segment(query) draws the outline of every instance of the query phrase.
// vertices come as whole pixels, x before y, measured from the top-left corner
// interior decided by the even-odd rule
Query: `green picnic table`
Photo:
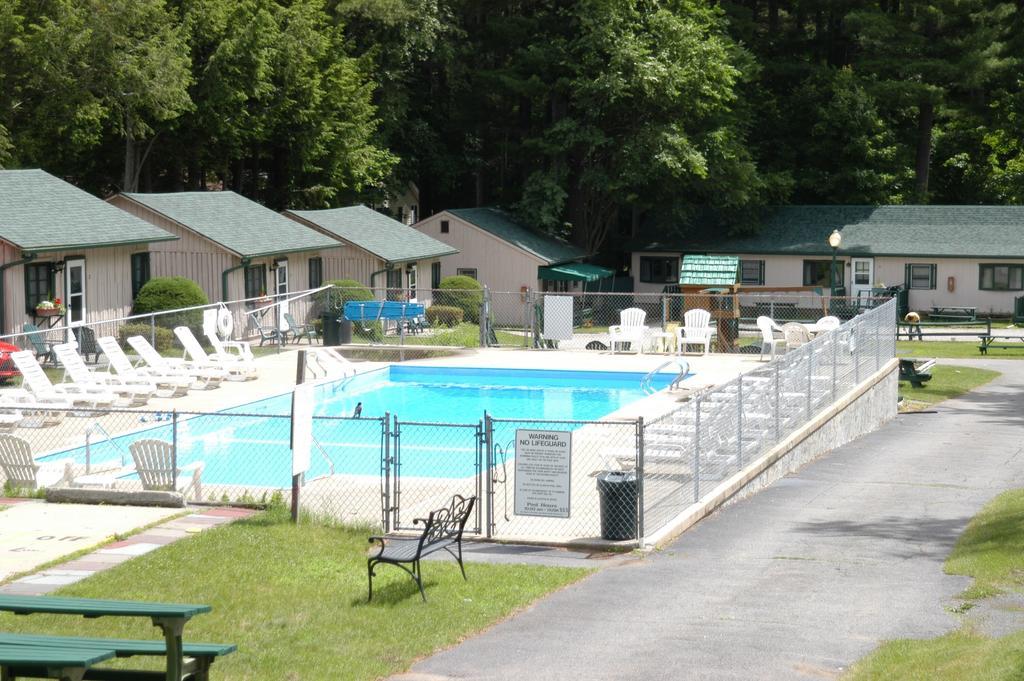
[[[181,681],[184,665],[184,655],[182,637],[184,626],[193,616],[212,611],[210,606],[202,605],[59,597],[6,595],[0,594],[0,610],[22,615],[35,614],[61,614],[78,615],[88,618],[96,618],[106,616],[137,617],[149,618],[163,632],[166,658],[166,681]]]
[[[0,644],[0,679],[7,681],[16,679],[17,675],[59,679],[63,681],[80,681],[89,667],[93,665],[115,657],[116,653],[112,648],[82,648],[64,647],[57,645],[45,647],[29,647],[18,645]]]

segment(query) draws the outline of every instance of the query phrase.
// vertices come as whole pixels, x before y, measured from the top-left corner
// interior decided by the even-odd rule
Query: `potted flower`
[[[60,298],[56,298],[51,300],[43,300],[38,303],[35,309],[35,315],[43,317],[64,315],[66,309]]]
[[[272,302],[271,298],[268,296],[265,290],[261,290],[259,297],[255,301],[255,305],[258,307],[264,307],[270,305]]]

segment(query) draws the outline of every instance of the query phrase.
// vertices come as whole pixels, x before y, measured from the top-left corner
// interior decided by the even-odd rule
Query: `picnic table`
[[[897,321],[897,340],[904,336],[909,340],[917,339],[922,340],[927,337],[987,336],[991,334],[991,319],[982,320],[953,322],[915,322]],[[984,327],[983,331],[978,327]]]
[[[929,319],[939,319],[947,321],[976,321],[977,317],[976,312],[977,308],[970,306],[933,306],[929,315]]]
[[[989,333],[979,335],[980,343],[978,347],[981,354],[985,355],[990,348],[1005,349],[1024,349],[1024,337],[1017,335],[1002,335]],[[1003,343],[996,343],[1001,340]]]
[[[93,618],[107,616],[148,617],[163,633],[167,661],[166,668],[166,681],[181,681],[184,665],[182,637],[184,626],[195,615],[210,612],[212,607],[205,605],[195,605],[99,599],[8,595],[0,594],[0,610],[21,615],[36,614],[67,614]]]

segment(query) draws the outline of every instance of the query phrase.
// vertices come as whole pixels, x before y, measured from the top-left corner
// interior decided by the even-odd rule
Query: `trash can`
[[[599,474],[596,479],[600,499],[601,537],[607,540],[625,540],[636,539],[638,485],[635,471],[608,471]]]
[[[325,314],[321,315],[323,346],[338,346],[341,342],[340,338],[341,332],[341,324],[337,314]]]
[[[351,320],[343,318],[340,320],[339,333],[339,344],[343,345],[352,344],[353,323]]]

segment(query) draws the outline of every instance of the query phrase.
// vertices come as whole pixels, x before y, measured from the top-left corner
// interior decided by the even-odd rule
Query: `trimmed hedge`
[[[435,294],[434,299],[435,305],[461,308],[463,312],[465,321],[475,324],[480,324],[480,309],[483,299],[483,289],[479,282],[471,277],[461,275],[443,278],[439,285],[439,289]]]
[[[142,336],[148,341],[153,342],[155,335],[156,349],[160,352],[165,352],[174,348],[175,339],[172,330],[162,326],[157,326],[151,330],[150,324],[140,323],[133,323],[122,325],[118,331],[118,338],[121,345],[127,348],[127,338],[133,336]]]
[[[356,280],[344,279],[323,282],[334,287],[321,292],[314,295],[314,306],[313,315],[318,317],[328,310],[341,314],[345,304],[350,301],[366,301],[375,299],[371,290]]]
[[[154,313],[209,304],[209,300],[199,285],[190,279],[182,277],[158,277],[150,280],[143,286],[134,302],[134,314]],[[182,325],[191,327],[194,332],[202,329],[202,309],[174,314],[161,314],[155,316],[156,325],[170,329]]]
[[[431,326],[443,326],[451,328],[463,322],[464,316],[464,310],[458,307],[439,305],[433,305],[425,309],[425,315],[428,322]]]

